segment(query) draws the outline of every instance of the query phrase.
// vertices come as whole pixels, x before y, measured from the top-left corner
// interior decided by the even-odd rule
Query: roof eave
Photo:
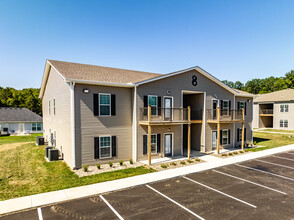
[[[71,79],[69,78],[64,80],[66,80],[66,82],[71,82],[80,84],[97,85],[111,86],[118,87],[125,87],[132,88],[136,86],[132,83],[117,83],[107,82],[95,81],[87,80],[83,80]]]

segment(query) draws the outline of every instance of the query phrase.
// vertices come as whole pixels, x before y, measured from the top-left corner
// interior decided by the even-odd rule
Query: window
[[[285,105],[285,112],[289,112],[289,105]]]
[[[228,143],[228,130],[223,130],[222,135],[222,143],[223,145],[227,145]]]
[[[32,131],[42,131],[42,124],[40,123],[32,123]]]
[[[287,128],[288,128],[288,120],[284,120],[284,127]]]
[[[227,100],[223,100],[223,115],[229,115],[229,101]]]
[[[284,105],[280,105],[280,112],[284,112]]]
[[[53,138],[56,139],[56,131],[54,131]]]
[[[99,145],[100,143],[99,149],[100,147],[100,157],[101,159],[106,158],[110,158],[111,156],[111,137],[109,136],[105,136],[103,137],[103,136],[98,138],[100,138]]]
[[[55,97],[53,100],[53,113],[55,116],[56,111],[55,110]]]
[[[151,153],[155,154],[156,152],[157,154],[157,135],[156,134],[152,134],[151,137]]]
[[[48,106],[48,110],[50,116],[51,113],[51,108],[50,101],[49,99]]]
[[[111,114],[111,103],[110,105],[111,101],[111,96],[110,94],[106,94],[100,93],[99,96],[99,107],[100,116],[110,116]]]
[[[148,107],[150,104],[151,108],[151,115],[157,115],[157,110],[156,112],[157,108],[157,96],[149,95],[148,98]]]
[[[283,120],[280,120],[280,127],[283,127]]]
[[[244,101],[240,101],[239,107],[240,109],[244,109],[245,107],[245,102]]]

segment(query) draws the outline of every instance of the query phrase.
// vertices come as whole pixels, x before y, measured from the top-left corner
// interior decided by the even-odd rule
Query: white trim
[[[221,136],[222,140],[222,145],[220,146],[225,146],[229,145],[229,131],[228,133],[229,129],[222,129],[222,138]],[[226,131],[227,131],[227,137],[228,135],[227,140],[227,144],[224,144],[223,141],[223,135],[224,137],[223,132]]]
[[[67,80],[66,79],[54,66],[50,63],[51,62],[47,60],[47,61],[50,65],[59,75],[63,80]]]
[[[72,82],[70,84],[70,105],[71,123],[71,144],[72,162],[72,167],[73,169],[76,168],[76,162],[75,145],[75,105],[74,101],[75,97],[75,90],[74,88],[75,84],[76,83]]]
[[[130,87],[128,88],[137,87],[132,83],[121,83],[105,82],[99,81],[83,80],[78,80],[69,78],[65,80],[67,81],[71,81],[81,84],[98,85],[112,86],[117,87]]]
[[[161,110],[161,114],[163,115],[163,119],[164,121],[165,116],[165,98],[171,98],[172,100],[171,110],[172,122],[174,117],[174,116],[173,112],[174,114],[173,110],[174,106],[174,97],[172,96],[163,96],[163,109],[164,109],[162,112]]]
[[[182,156],[184,151],[183,148],[183,123],[181,126],[181,138],[182,136],[181,141],[181,154]],[[181,108],[183,108],[183,96],[184,94],[182,89],[181,91],[182,95],[181,96]]]
[[[172,141],[171,145],[172,153],[171,151],[173,157],[174,155],[174,133],[173,132],[169,132],[167,133],[163,133],[163,150],[164,148],[163,153],[165,156],[165,135],[172,135]]]
[[[99,99],[98,108],[99,106],[99,115],[100,117],[107,116],[111,116],[111,94],[109,93],[98,93]],[[108,104],[101,104],[103,106],[108,106],[109,104],[110,109],[109,107],[109,115],[101,115],[100,102],[101,101],[100,96],[101,95],[108,95],[110,97],[109,100],[110,103]]]
[[[232,131],[233,135],[232,133],[233,137],[233,148],[235,148],[236,141],[235,137],[235,133],[236,129],[235,126],[236,128],[235,123],[233,123],[233,133]],[[236,109],[236,96],[234,95],[233,105],[233,109]],[[253,118],[253,115],[252,116]]]
[[[104,136],[99,136],[99,159],[103,159],[107,159],[112,158],[112,136],[110,135],[102,135]],[[101,156],[101,138],[103,137],[109,137],[110,139],[110,146],[109,144],[110,152],[110,156],[108,157],[104,157],[102,158]],[[106,147],[102,147],[103,148],[108,148],[108,146]]]
[[[203,143],[204,147],[204,152],[206,152],[206,103],[207,101],[206,96],[206,92],[204,92],[204,100],[203,113],[203,117],[202,124],[204,125],[204,129],[203,133],[204,137]],[[201,147],[200,150],[201,152]]]
[[[157,140],[158,142],[157,137],[157,133],[155,134],[151,134],[151,139],[150,141],[152,146],[152,144],[151,140],[152,140],[152,135],[155,135],[156,139],[156,144],[155,142],[156,147],[155,148],[156,152],[154,153],[152,153],[152,148],[151,150],[151,154],[157,154],[161,152],[157,152]],[[147,135],[147,145],[148,143],[148,133]],[[153,144],[154,144],[154,143],[153,142]],[[147,147],[148,149],[148,146]]]
[[[133,104],[133,134],[132,133],[133,137],[133,146],[132,157],[134,162],[137,162],[137,150],[138,152],[137,145],[137,87],[134,87],[134,91]]]
[[[121,216],[110,204],[102,195],[99,196],[106,204],[113,212],[120,220],[124,220]]]
[[[211,146],[212,148],[210,149],[214,150],[212,145],[213,141],[212,142],[213,136],[213,132],[216,132],[217,135],[217,130],[211,130],[211,136],[212,134],[211,141]],[[217,138],[216,140],[216,142],[218,138],[219,138],[216,134],[216,138]],[[216,144],[217,145],[217,141]],[[215,147],[217,148],[217,146]]]

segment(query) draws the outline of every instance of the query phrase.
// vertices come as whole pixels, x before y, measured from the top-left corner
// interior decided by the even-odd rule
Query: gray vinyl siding
[[[76,126],[76,151],[79,156],[77,159],[77,166],[81,166],[83,164],[91,164],[93,165],[98,162],[101,163],[106,163],[110,161],[129,160],[132,156],[132,107],[133,103],[132,99],[133,89],[127,88],[121,88],[109,86],[100,86],[77,84],[75,86],[75,104]],[[115,158],[105,159],[94,159],[94,137],[104,136],[102,135],[117,136],[117,155]],[[93,105],[93,93],[107,93],[116,95],[116,116],[94,116]],[[86,94],[82,92],[85,88],[89,89],[90,93]]]
[[[137,103],[138,121],[140,116],[140,110],[143,106],[143,96],[146,95],[172,96],[174,101],[173,106],[176,107],[182,107],[182,91],[184,90],[188,91],[205,92],[206,94],[206,108],[211,110],[212,106],[212,100],[217,97],[217,99],[222,100],[230,100],[233,107],[234,96],[233,94],[195,70],[184,73],[166,78],[149,83],[145,84],[139,86],[137,90]],[[207,123],[205,118],[203,118],[203,122],[200,129],[202,132],[200,144],[201,143],[200,147],[202,151],[210,151],[212,142],[211,126]],[[138,125],[137,148],[138,146],[138,159],[146,158],[143,154],[143,135],[147,134],[145,126]],[[179,129],[175,129],[175,136],[182,137],[182,132],[181,125],[178,125]],[[197,86],[192,86],[192,78],[193,74],[197,76]],[[175,148],[182,148],[182,141],[178,141],[180,142],[174,143],[180,145]],[[168,131],[169,126],[165,126],[166,131]],[[199,106],[199,108],[203,109],[203,106]],[[156,126],[152,126],[152,128],[156,129]],[[170,94],[167,94],[167,91],[170,91]]]
[[[51,68],[47,82],[46,87],[42,101],[43,115],[43,122],[44,136],[47,142],[50,138],[49,129],[51,129],[51,133],[56,132],[56,146],[64,156],[65,161],[71,168],[72,164],[71,133],[70,106],[70,87],[53,68]],[[56,104],[56,115],[53,114],[53,101],[54,97]],[[51,114],[49,114],[49,110],[48,105],[49,100],[51,100]]]

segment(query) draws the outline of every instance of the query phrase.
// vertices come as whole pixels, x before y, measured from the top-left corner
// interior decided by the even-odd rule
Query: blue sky
[[[0,0],[0,86],[4,87],[8,86],[17,88],[40,87],[43,72],[46,59],[53,59],[122,68],[161,73],[167,73],[198,65],[221,80],[225,79],[233,81],[239,80],[243,82],[255,78],[262,78],[270,76],[280,76],[294,68],[294,20],[293,15],[294,1],[290,0],[273,1],[269,0],[231,0],[204,1],[174,0],[144,0],[130,1],[126,0],[112,1],[67,0],[31,1]]]

